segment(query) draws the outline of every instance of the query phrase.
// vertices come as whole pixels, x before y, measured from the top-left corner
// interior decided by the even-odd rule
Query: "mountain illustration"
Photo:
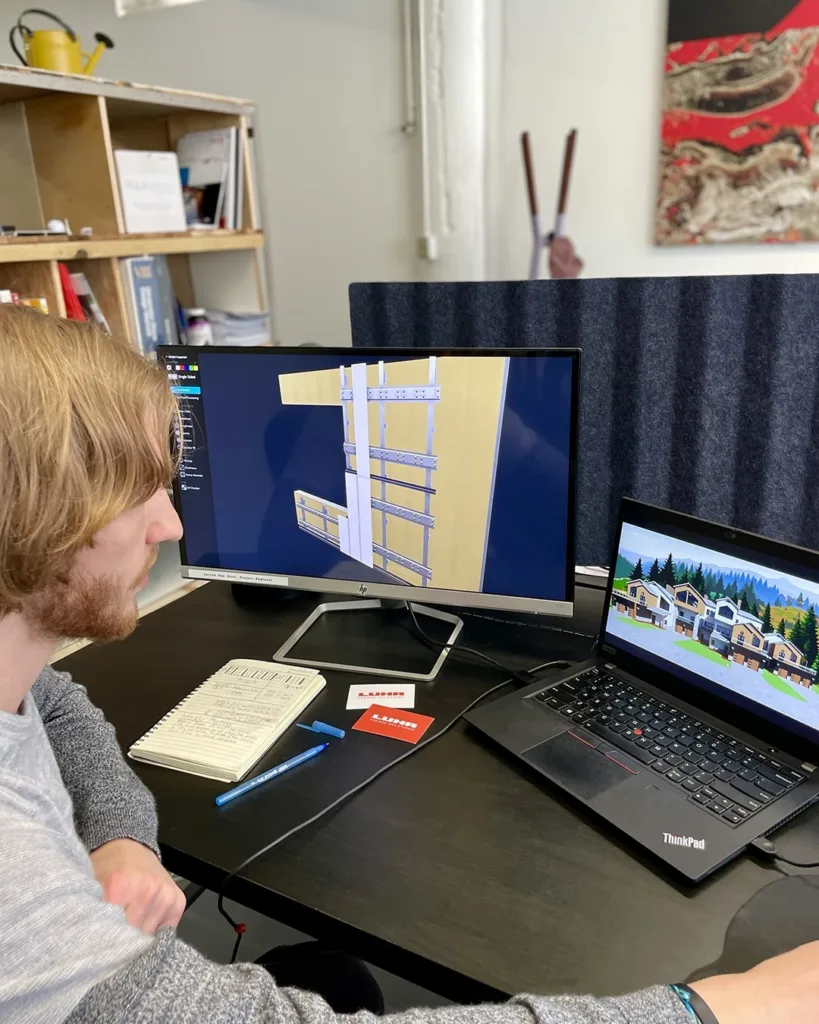
[[[678,579],[684,569],[692,577],[700,565],[712,592],[724,588],[725,593],[735,587],[739,594],[752,592],[753,602],[775,606],[797,605],[801,609],[811,604],[819,608],[819,584],[799,587],[783,576],[768,577],[752,571],[740,571],[712,561],[700,563],[689,559],[674,559],[674,566]],[[652,557],[624,548],[619,552],[617,566],[617,577],[627,576],[626,570],[629,563],[634,566],[640,558],[647,571],[653,561]]]

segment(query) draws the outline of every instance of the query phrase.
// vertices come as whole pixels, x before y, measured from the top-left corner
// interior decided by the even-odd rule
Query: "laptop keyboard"
[[[771,758],[633,687],[604,669],[596,667],[572,679],[535,694],[531,698],[609,742],[686,792],[689,798],[732,827],[738,826],[804,780],[805,776]]]

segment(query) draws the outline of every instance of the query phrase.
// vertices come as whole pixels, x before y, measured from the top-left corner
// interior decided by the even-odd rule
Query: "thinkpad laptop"
[[[773,831],[817,799],[819,789],[819,686],[817,638],[819,599],[819,554],[632,501],[623,501],[596,655],[547,687],[535,685],[469,713],[468,722],[690,880],[699,881],[742,852],[755,838]]]

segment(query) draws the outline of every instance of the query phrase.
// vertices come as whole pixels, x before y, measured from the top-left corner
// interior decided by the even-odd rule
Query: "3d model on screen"
[[[508,359],[484,357],[431,357],[392,362],[356,363],[336,369],[279,375],[281,398],[283,405],[339,406],[338,435],[327,438],[327,443],[343,445],[345,459],[346,507],[300,490],[293,492],[298,528],[370,567],[376,567],[395,583],[455,590],[482,590],[508,373]]]

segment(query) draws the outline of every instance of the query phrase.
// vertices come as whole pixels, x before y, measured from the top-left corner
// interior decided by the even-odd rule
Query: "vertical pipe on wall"
[[[416,0],[402,0],[402,26],[404,49],[405,100],[405,118],[402,127],[402,132],[406,135],[412,135],[416,133],[418,126],[418,100],[416,74],[416,33],[414,9]]]
[[[427,21],[427,9],[429,0],[417,0],[418,52],[418,117],[420,150],[419,155],[421,186],[421,237],[419,241],[419,252],[422,258],[431,260],[437,257],[437,239],[433,232],[433,225],[431,181],[432,176],[430,136],[431,118],[430,114]]]
[[[486,36],[486,5],[493,0],[416,0],[418,80],[419,169],[422,207],[419,252],[426,261],[426,276],[431,279],[472,280],[485,278],[487,63],[487,46],[495,43]]]

